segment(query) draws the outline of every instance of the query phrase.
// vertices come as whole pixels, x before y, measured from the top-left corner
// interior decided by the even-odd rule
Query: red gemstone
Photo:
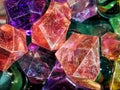
[[[24,33],[22,30],[18,30],[15,28],[9,25],[6,24],[0,27],[0,70],[3,71],[7,70],[14,62],[24,54],[27,52],[26,39],[25,31]]]
[[[70,9],[67,3],[62,4],[62,3],[55,2],[51,2],[51,3],[48,9],[44,15],[33,25],[32,32],[32,42],[42,47],[46,48],[50,50],[56,50],[65,42],[66,38],[66,34],[68,30],[70,24],[70,20],[71,16]]]

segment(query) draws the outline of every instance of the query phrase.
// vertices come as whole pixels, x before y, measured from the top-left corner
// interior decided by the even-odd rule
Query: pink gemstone
[[[63,45],[55,54],[57,58],[61,64],[63,68],[64,69],[66,74],[74,77],[85,78],[93,80],[95,80],[99,73],[100,69],[99,52],[99,41],[98,37],[94,36],[90,36],[81,34],[73,33],[70,37]]]
[[[24,54],[27,52],[26,39],[26,37],[25,32],[24,32],[21,30],[19,30],[7,24],[6,24],[0,27],[0,70],[3,71],[7,70],[14,62]]]
[[[113,60],[117,59],[120,54],[120,41],[118,40],[117,39],[117,34],[109,32],[105,34],[104,34],[101,39],[102,39],[102,55],[108,58],[109,59]]]
[[[70,20],[71,16],[70,9],[67,3],[62,4],[62,3],[55,2],[51,2],[49,7],[45,14],[33,25],[32,32],[32,42],[42,47],[46,48],[50,50],[56,50],[65,42],[66,38],[66,34],[68,30],[70,24]]]

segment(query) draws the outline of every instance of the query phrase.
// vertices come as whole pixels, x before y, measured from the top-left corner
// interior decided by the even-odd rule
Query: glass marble
[[[105,18],[109,18],[113,17],[117,15],[119,15],[120,11],[120,0],[97,0],[98,13],[103,17]]]

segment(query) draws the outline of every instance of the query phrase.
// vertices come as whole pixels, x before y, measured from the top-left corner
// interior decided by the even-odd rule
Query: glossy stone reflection
[[[113,17],[117,15],[119,15],[120,11],[120,0],[97,0],[98,2],[97,1],[98,5],[98,10],[99,14],[105,18],[108,18]]]
[[[65,42],[66,38],[66,34],[68,30],[68,28],[70,24],[70,20],[71,16],[70,9],[67,3],[62,4],[62,3],[55,2],[51,2],[49,7],[45,14],[44,14],[42,18],[41,18],[33,25],[32,32],[32,42],[42,47],[46,48],[50,50],[56,50]]]
[[[26,37],[25,32],[24,32],[21,30],[19,30],[9,25],[6,24],[0,27],[0,70],[3,71],[7,70],[17,59],[24,55],[27,51],[26,41]]]
[[[67,0],[71,8],[72,14],[72,19],[74,19],[76,21],[82,22],[87,19],[97,14],[97,11],[96,0]]]
[[[40,18],[40,17],[44,12],[47,0],[40,0],[42,1],[36,0],[4,0],[5,4],[5,6],[7,13],[7,23],[9,23],[11,25],[16,27],[17,28],[24,28],[25,30],[29,30],[33,23],[39,18]]]
[[[81,34],[73,33],[70,37],[63,45],[55,54],[57,58],[62,66],[66,74],[74,77],[85,78],[93,80],[95,80],[97,76],[99,73],[100,69],[99,52],[99,41],[98,37],[94,36],[89,36]]]
[[[19,61],[19,63],[22,69],[28,77],[31,83],[35,84],[39,84],[45,81],[48,77],[52,69],[55,64],[55,59],[56,61],[54,54],[54,53],[42,48],[37,46],[37,45],[31,43],[28,47],[29,50],[28,53],[23,56]]]
[[[118,16],[110,18],[110,22],[114,30],[114,32],[120,36],[120,15],[118,15]]]
[[[115,68],[114,72],[110,86],[110,90],[120,90],[120,61],[116,61],[115,64]]]
[[[119,57],[120,53],[120,47],[119,49],[120,45],[120,41],[117,39],[117,37],[118,39],[117,34],[109,32],[105,34],[104,34],[101,39],[102,39],[102,55],[108,58],[108,59],[115,60]]]

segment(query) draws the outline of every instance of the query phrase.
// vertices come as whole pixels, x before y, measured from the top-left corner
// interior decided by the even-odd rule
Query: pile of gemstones
[[[105,90],[120,90],[120,0],[4,0],[4,6],[6,13],[6,23],[0,26],[0,90]]]

